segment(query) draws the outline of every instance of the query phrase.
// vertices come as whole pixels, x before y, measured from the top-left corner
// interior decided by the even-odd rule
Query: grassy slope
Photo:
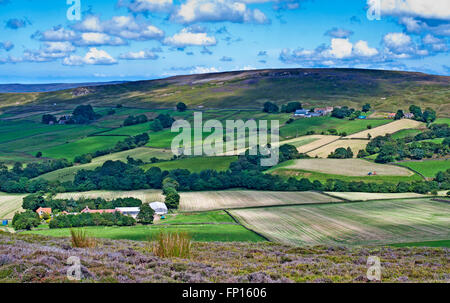
[[[264,239],[256,234],[235,223],[229,215],[222,211],[198,213],[183,214],[181,213],[167,215],[167,219],[161,220],[156,224],[146,226],[140,225],[129,227],[89,227],[85,228],[87,232],[90,236],[98,238],[121,239],[144,241],[153,239],[161,232],[186,232],[196,241],[217,241],[224,242],[245,241],[254,242],[263,241]],[[66,237],[70,236],[70,229],[46,229],[36,230],[24,233],[38,234],[61,237]]]
[[[432,160],[428,161],[422,161],[418,162],[416,161],[402,162],[397,164],[399,165],[413,169],[413,170],[418,172],[428,178],[435,177],[436,174],[441,171],[445,171],[450,168],[450,160]]]
[[[224,171],[228,169],[231,162],[237,161],[237,156],[228,156],[226,157],[199,157],[187,158],[171,161],[149,164],[144,165],[143,168],[147,170],[151,167],[158,167],[163,170],[186,169],[190,170],[192,172],[199,172],[203,170],[211,169],[219,171]]]
[[[215,74],[184,76],[152,81],[144,81],[114,85],[109,85],[90,88],[92,93],[85,96],[74,97],[71,90],[47,93],[17,94],[0,94],[0,103],[3,107],[18,104],[28,104],[53,105],[56,99],[59,105],[71,105],[83,103],[112,106],[118,103],[129,105],[149,107],[173,107],[181,98],[191,107],[202,105],[211,108],[261,108],[263,103],[270,100],[280,104],[290,101],[300,100],[312,106],[334,105],[341,104],[360,108],[362,104],[369,102],[377,109],[391,112],[401,108],[407,109],[411,103],[424,107],[430,106],[445,114],[449,114],[449,109],[445,105],[449,98],[449,78],[416,73],[369,70],[341,69],[290,69],[282,70],[245,71]]]

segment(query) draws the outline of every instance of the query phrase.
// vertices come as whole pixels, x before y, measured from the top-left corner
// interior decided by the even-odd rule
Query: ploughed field
[[[378,201],[300,206],[292,206],[252,209],[233,210],[229,212],[245,226],[258,232],[273,241],[297,246],[312,245],[381,245],[394,243],[445,240],[450,238],[450,204],[443,202],[438,202],[427,199],[413,199],[409,200]]]
[[[296,169],[320,172],[330,174],[339,174],[351,176],[367,176],[369,172],[376,172],[377,175],[392,176],[412,176],[414,173],[405,168],[392,165],[378,164],[360,159],[301,159],[299,160],[294,160],[292,164],[287,165],[283,165],[283,168],[288,169]]]
[[[314,192],[284,192],[262,191],[238,190],[230,190],[226,191],[215,191],[193,192],[183,192],[179,194],[181,196],[179,209],[182,211],[201,211],[223,209],[258,207],[282,205],[303,204],[326,203],[331,203],[340,202],[340,199],[331,197]]]

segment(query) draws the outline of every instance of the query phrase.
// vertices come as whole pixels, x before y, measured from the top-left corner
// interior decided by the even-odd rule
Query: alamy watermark
[[[376,256],[369,256],[367,262],[367,266],[369,266],[369,267],[366,274],[368,280],[371,281],[381,281],[381,265],[380,258]]]
[[[209,120],[203,123],[202,112],[194,112],[194,125],[185,120],[178,120],[173,123],[171,130],[173,132],[180,132],[172,141],[171,148],[173,153],[178,156],[182,155],[191,156],[213,156],[236,155],[243,154],[247,149],[250,155],[262,155],[260,166],[273,166],[278,164],[279,156],[279,120],[270,120],[270,127],[267,120],[259,120],[258,123],[254,120],[249,120],[245,122],[242,120],[227,120],[224,128],[223,124],[217,120]],[[203,133],[212,133],[204,139],[203,138]],[[270,136],[270,143],[268,140]]]
[[[368,3],[369,7],[367,11],[367,19],[371,21],[376,20],[381,20],[381,0],[369,0]]]
[[[66,16],[69,21],[80,21],[81,19],[81,0],[67,0],[66,4],[71,6],[68,8]]]
[[[71,281],[80,281],[81,279],[81,263],[80,258],[75,256],[72,256],[67,259],[67,264],[71,266],[67,269],[66,277]]]

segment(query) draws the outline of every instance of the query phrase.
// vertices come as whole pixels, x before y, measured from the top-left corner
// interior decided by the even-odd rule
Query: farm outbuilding
[[[124,215],[126,215],[130,216],[134,218],[136,218],[140,211],[140,208],[138,207],[116,207],[115,210],[120,212]]]
[[[161,202],[153,202],[149,204],[152,209],[154,210],[157,215],[163,215],[168,213],[168,209],[165,203]]]

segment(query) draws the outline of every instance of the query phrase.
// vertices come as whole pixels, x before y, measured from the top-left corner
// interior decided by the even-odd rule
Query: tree
[[[421,121],[422,119],[422,112],[421,108],[415,105],[412,105],[409,107],[409,111],[414,115],[414,119],[417,120]]]
[[[263,111],[267,113],[275,113],[279,112],[279,107],[275,104],[271,102],[268,102],[264,103],[264,106]]]
[[[57,120],[55,116],[50,114],[44,114],[42,117],[42,123],[45,124],[50,124],[51,122],[56,123],[57,123]]]
[[[399,109],[396,114],[394,119],[397,120],[399,120],[403,118],[404,117],[404,113],[403,110]]]
[[[426,123],[430,123],[436,120],[436,113],[433,109],[429,108],[426,108],[422,115],[422,121]]]
[[[164,128],[159,119],[155,119],[150,125],[150,130],[155,131],[153,132],[157,132],[163,130]]]
[[[364,111],[365,113],[370,111],[371,110],[371,106],[368,102],[367,104],[363,105],[362,109],[363,113]]]
[[[42,156],[42,151],[41,153],[40,151],[36,153],[36,158],[41,158]]]
[[[12,221],[12,225],[15,230],[30,230],[34,227],[36,227],[40,224],[40,220],[39,215],[35,212],[30,210],[26,210],[25,212],[15,214]]]
[[[145,203],[141,205],[139,213],[137,216],[137,218],[138,222],[145,225],[154,223],[153,222],[154,210],[146,203]]]
[[[187,105],[185,103],[181,102],[180,102],[176,105],[177,111],[182,112],[186,111],[187,109]]]
[[[165,202],[166,204],[169,209],[174,209],[178,208],[180,197],[178,193],[176,192],[170,192],[166,195]]]
[[[100,115],[95,113],[91,105],[78,105],[73,112],[72,117],[73,122],[77,124],[83,124],[88,123],[91,121],[95,120],[100,117]]]
[[[281,111],[287,113],[292,113],[296,111],[297,110],[302,109],[302,104],[299,102],[290,102],[286,105],[283,105]]]
[[[23,198],[22,208],[28,210],[35,211],[40,207],[44,207],[46,202],[43,196],[43,192],[39,192],[37,193],[28,195]]]
[[[342,148],[338,148],[328,156],[328,158],[341,159],[353,158],[353,153],[351,149],[349,147],[348,149]]]
[[[175,120],[168,114],[161,114],[157,116],[156,119],[160,121],[160,122],[163,127],[163,128],[167,128],[171,127],[173,123]]]

